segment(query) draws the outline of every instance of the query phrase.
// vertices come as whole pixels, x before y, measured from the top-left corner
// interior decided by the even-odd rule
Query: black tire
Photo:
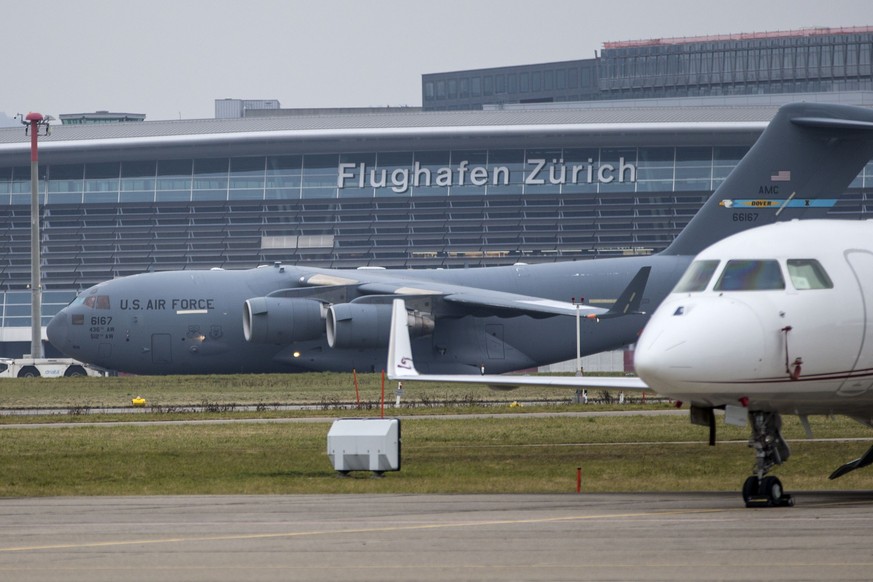
[[[742,488],[742,494],[744,502],[748,504],[750,500],[758,494],[759,486],[759,481],[757,476],[749,476],[745,481]]]
[[[40,377],[40,373],[39,373],[38,369],[32,366],[28,366],[21,369],[18,374],[18,378],[33,378]]]
[[[87,376],[85,369],[81,366],[77,365],[70,365],[66,370],[64,374],[65,377],[82,377]]]
[[[783,496],[784,491],[781,481],[776,477],[770,476],[764,478],[761,483],[761,494],[765,495],[771,505],[779,505]]]

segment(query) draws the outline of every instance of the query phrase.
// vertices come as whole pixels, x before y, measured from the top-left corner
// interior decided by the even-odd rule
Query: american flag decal
[[[788,170],[782,170],[771,176],[770,180],[774,182],[787,182],[791,180],[791,172]]]

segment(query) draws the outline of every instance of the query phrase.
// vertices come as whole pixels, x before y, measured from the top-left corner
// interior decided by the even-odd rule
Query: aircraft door
[[[170,334],[152,334],[151,339],[151,346],[152,362],[155,364],[166,364],[172,362],[171,337]]]
[[[485,328],[486,352],[489,359],[494,360],[501,360],[505,359],[504,329],[502,324],[486,324]]]
[[[873,304],[869,301],[873,296],[873,253],[862,250],[848,250],[845,254],[846,259],[856,277],[861,295],[861,341],[852,370],[868,370],[873,368],[873,326],[868,325],[869,318],[873,315]],[[848,396],[859,395],[868,391],[873,383],[873,379],[867,378],[850,378],[845,381],[837,392],[841,395]]]

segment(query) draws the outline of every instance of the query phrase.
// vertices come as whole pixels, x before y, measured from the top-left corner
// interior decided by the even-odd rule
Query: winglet
[[[492,388],[502,389],[526,386],[575,387],[641,390],[651,389],[636,377],[604,377],[586,376],[582,377],[501,375],[459,374],[419,374],[413,363],[406,308],[404,299],[393,299],[392,313],[388,352],[387,375],[390,380],[412,380],[426,382],[454,383],[487,385]]]
[[[641,268],[628,285],[617,300],[610,308],[608,312],[598,316],[599,319],[617,317],[632,314],[643,314],[639,310],[649,275],[651,270],[651,266],[646,266]]]
[[[387,374],[390,380],[415,377],[419,375],[414,366],[411,345],[407,323],[407,313],[404,299],[394,299],[393,302],[388,354],[388,367]]]

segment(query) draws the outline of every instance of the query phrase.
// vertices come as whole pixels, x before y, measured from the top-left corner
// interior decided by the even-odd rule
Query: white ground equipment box
[[[335,470],[342,474],[357,470],[372,471],[378,475],[386,471],[399,471],[401,462],[401,442],[400,419],[366,418],[362,419],[337,419],[332,425],[327,438],[327,453],[333,464]]]

